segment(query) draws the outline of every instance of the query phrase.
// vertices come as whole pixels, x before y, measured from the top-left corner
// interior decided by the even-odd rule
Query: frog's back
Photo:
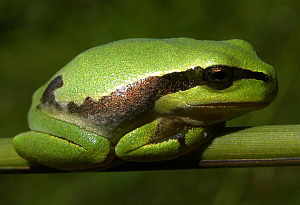
[[[185,59],[188,59],[191,52],[188,44],[197,41],[192,39],[181,38],[183,39],[168,39],[164,40],[154,39],[133,39],[123,40],[115,42],[92,48],[80,54],[69,63],[62,69],[56,73],[51,80],[47,84],[57,76],[61,74],[64,85],[64,89],[57,90],[56,94],[57,100],[61,99],[63,101],[64,96],[72,94],[75,102],[81,102],[87,96],[81,96],[82,93],[88,93],[90,97],[97,99],[101,96],[109,94],[118,88],[125,86],[142,78],[146,78],[150,75],[160,76],[173,71],[179,71],[184,70],[191,65],[191,61],[187,60],[184,64]]]
[[[195,66],[199,66],[199,56],[204,59],[206,54],[213,51],[217,47],[220,52],[222,49],[228,53],[228,45],[222,41],[204,41],[187,38],[175,38],[171,39],[130,39],[118,41],[92,48],[82,53],[75,58],[62,69],[55,74],[46,85],[53,80],[56,76],[61,75],[63,83],[63,89],[56,90],[56,100],[63,102],[72,98],[75,103],[80,103],[87,97],[86,94],[95,99],[99,98],[104,95],[108,95],[112,92],[121,87],[150,76],[160,76],[168,73],[184,71]]]

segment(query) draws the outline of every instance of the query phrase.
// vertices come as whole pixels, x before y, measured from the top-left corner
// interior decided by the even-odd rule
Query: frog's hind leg
[[[110,143],[107,139],[103,138],[95,139],[88,139],[93,137],[89,135],[85,137],[86,140],[79,141],[77,142],[69,140],[46,133],[34,131],[29,131],[17,135],[14,139],[14,146],[19,155],[26,159],[30,162],[34,162],[50,167],[63,170],[70,170],[77,171],[85,169],[89,169],[97,167],[101,167],[105,166],[111,162],[114,156],[114,153]],[[82,140],[84,137],[82,135]]]

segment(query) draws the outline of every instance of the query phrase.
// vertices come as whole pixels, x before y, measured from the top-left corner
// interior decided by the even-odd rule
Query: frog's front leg
[[[34,131],[30,131],[17,135],[14,139],[14,146],[18,153],[24,158],[31,162],[35,162],[50,167],[65,170],[75,170],[86,169],[105,166],[111,162],[115,155],[111,147],[111,143],[106,138],[81,131],[79,136],[74,136],[70,139],[66,139],[66,136],[57,136],[46,133]]]
[[[152,122],[134,130],[121,138],[117,145],[115,149],[117,157],[118,157],[126,161],[136,161],[143,162],[152,161],[167,160],[175,158],[184,154],[194,149],[204,142],[208,137],[207,131],[212,129],[208,129],[200,127],[195,127],[180,123],[175,121],[162,118],[163,119],[158,119]]]

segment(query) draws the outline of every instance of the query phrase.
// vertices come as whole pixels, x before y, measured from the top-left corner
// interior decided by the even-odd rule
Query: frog
[[[161,39],[141,38],[120,40],[95,47],[87,50],[77,56],[67,64],[34,93],[31,106],[28,113],[28,122],[30,130],[14,137],[14,147],[19,155],[32,163],[36,163],[59,170],[72,171],[92,170],[99,168],[103,169],[125,162],[152,162],[170,160],[187,154],[205,143],[228,121],[255,110],[263,108],[270,104],[276,97],[278,90],[277,76],[274,68],[260,59],[251,44],[243,40],[237,39],[219,41],[207,40],[199,40],[183,37],[179,38]]]

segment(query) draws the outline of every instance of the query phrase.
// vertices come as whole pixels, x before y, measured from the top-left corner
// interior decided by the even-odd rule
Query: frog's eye
[[[222,66],[212,66],[205,69],[204,70],[203,76],[204,80],[206,83],[206,85],[212,88],[219,90],[225,89],[229,87],[233,84],[234,78],[234,70],[232,67]]]
[[[262,72],[253,71],[236,67],[232,67],[221,65],[215,65],[213,66],[207,67],[207,68],[203,70],[203,80],[207,86],[208,86],[214,89],[221,90],[225,89],[233,85],[233,82],[237,80],[246,79],[250,79],[259,80],[265,82],[269,82],[269,76],[266,74]]]

